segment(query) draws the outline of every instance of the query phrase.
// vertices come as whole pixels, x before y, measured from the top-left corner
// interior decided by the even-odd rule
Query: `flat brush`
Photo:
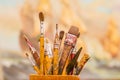
[[[35,64],[30,56],[26,53],[27,54],[25,54],[33,66],[34,70],[39,74],[40,74],[40,72],[38,68]]]
[[[63,51],[61,55],[61,57],[59,63],[59,70],[58,74],[61,75],[65,66],[67,60],[69,56],[70,52],[74,47],[76,45],[78,34],[79,36],[79,28],[75,27],[72,26],[69,30],[67,34],[64,42],[64,46]]]
[[[80,36],[79,29],[74,26],[72,26],[68,32],[69,33],[74,35],[78,37]]]

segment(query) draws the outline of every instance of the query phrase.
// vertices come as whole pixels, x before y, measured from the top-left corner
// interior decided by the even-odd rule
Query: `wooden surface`
[[[63,76],[59,75],[45,75],[41,76],[43,75],[31,74],[30,76],[30,80],[81,80],[77,77],[79,76],[74,76],[68,75],[70,76],[66,75]]]

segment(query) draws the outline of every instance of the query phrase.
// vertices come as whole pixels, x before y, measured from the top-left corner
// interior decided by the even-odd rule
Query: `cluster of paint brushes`
[[[31,54],[26,53],[26,55],[32,64],[35,71],[40,75],[79,75],[85,64],[89,59],[90,58],[88,54],[84,54],[79,62],[78,59],[82,50],[82,46],[77,52],[76,49],[76,45],[77,39],[79,36],[80,35],[79,30],[77,27],[73,26],[69,29],[68,33],[64,36],[65,31],[58,31],[58,26],[56,23],[56,32],[54,40],[53,49],[52,46],[46,38],[45,40],[44,31],[44,16],[42,12],[39,13],[40,25],[40,37],[38,43],[40,48],[39,52],[34,46],[27,35],[24,35],[24,38],[29,48]],[[62,47],[62,43],[64,43],[63,45]]]

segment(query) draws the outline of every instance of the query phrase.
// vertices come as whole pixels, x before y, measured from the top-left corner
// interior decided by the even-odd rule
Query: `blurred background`
[[[86,52],[90,54],[91,58],[85,66],[80,75],[80,76],[82,80],[87,79],[120,79],[120,22],[119,24],[120,18],[120,0],[0,0],[0,80],[28,80],[29,76],[30,75],[28,74],[35,73],[32,68],[31,64],[29,62],[26,58],[24,52],[24,45],[22,41],[21,42],[20,32],[24,32],[28,34],[33,37],[35,37],[39,35],[39,21],[38,14],[40,11],[44,12],[45,16],[45,30],[45,34],[50,40],[52,43],[55,30],[55,24],[58,23],[61,30],[65,30],[67,32],[70,26],[73,25],[79,27],[81,35],[80,36],[80,40],[78,40],[78,45],[76,46],[82,45],[86,45],[85,50]],[[81,39],[85,43],[85,44],[81,43]]]

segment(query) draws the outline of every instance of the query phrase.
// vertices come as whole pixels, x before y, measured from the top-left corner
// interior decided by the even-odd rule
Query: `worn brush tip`
[[[44,16],[42,12],[41,13],[40,11],[39,16],[40,21],[44,21]]]
[[[60,31],[59,35],[60,33],[59,38],[61,40],[62,40],[64,36],[64,31]]]
[[[69,33],[74,35],[78,37],[80,33],[79,32],[79,28],[75,26],[71,26],[68,32]]]

